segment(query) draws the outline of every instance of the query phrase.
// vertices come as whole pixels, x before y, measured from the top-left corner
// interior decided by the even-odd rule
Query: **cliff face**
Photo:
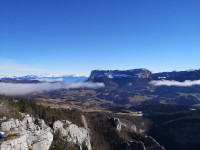
[[[145,69],[141,68],[143,69],[139,69],[125,70],[96,70],[92,71],[90,77],[93,78],[97,77],[99,78],[105,76],[107,76],[109,78],[116,78],[114,77],[123,78],[147,78],[152,74],[149,70]]]
[[[151,80],[173,80],[183,82],[181,81],[190,80],[200,80],[200,70],[188,71],[181,71],[177,72],[177,71],[170,72],[152,73],[151,71],[141,68],[143,69],[122,70],[124,71],[118,70],[96,70],[92,71],[88,81],[95,82],[103,82],[106,86],[111,87],[131,86],[143,85],[147,85]]]
[[[151,76],[152,73],[149,70],[145,69],[135,69],[131,70],[127,70],[123,71],[117,70],[96,70],[92,71],[90,76],[88,80],[88,81],[95,82],[102,82],[107,86],[112,86],[114,87],[121,86],[141,84],[145,84],[150,80]]]

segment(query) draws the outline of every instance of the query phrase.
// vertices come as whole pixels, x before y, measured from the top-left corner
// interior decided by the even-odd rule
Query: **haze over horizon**
[[[124,70],[140,68],[145,68],[155,72],[196,69],[200,69],[200,63],[199,59],[200,53],[200,8],[199,10],[200,1],[196,0],[192,1],[184,0],[180,1],[158,0],[149,1],[145,0],[139,1],[129,1],[111,0],[93,1],[89,0],[83,1],[66,1],[62,0],[58,1],[48,0],[41,1],[37,0],[32,1],[20,0],[16,1],[11,0],[7,1],[0,1],[0,75],[14,75],[19,76],[31,74],[38,74],[45,72],[52,74],[70,74],[89,75],[91,70],[101,69],[102,70]]]

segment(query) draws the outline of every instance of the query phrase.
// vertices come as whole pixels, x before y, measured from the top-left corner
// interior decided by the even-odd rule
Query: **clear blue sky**
[[[194,69],[200,69],[200,0],[102,0],[0,0],[0,74],[11,74],[15,75],[33,74],[41,72],[45,72],[57,74],[89,74],[92,69],[121,69],[146,68],[154,72],[163,71]]]

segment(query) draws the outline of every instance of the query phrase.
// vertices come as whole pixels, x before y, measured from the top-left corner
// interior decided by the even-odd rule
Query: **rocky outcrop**
[[[0,149],[3,150],[28,150],[27,138],[26,135],[23,135],[18,138],[13,140],[9,140],[2,143]]]
[[[119,118],[111,118],[107,120],[111,123],[111,125],[114,127],[119,131],[121,130],[122,123],[120,122]]]
[[[91,144],[90,143],[90,139],[89,130],[87,127],[86,120],[84,120],[85,122],[85,128],[81,127],[79,127],[76,125],[67,120],[63,121],[56,121],[53,125],[53,130],[48,126],[45,124],[44,120],[40,119],[36,119],[25,114],[22,114],[24,118],[21,122],[19,119],[13,119],[13,118],[5,122],[2,122],[0,131],[6,132],[5,138],[6,137],[11,137],[12,139],[4,141],[5,142],[0,143],[0,150],[30,150],[28,149],[37,150],[48,150],[50,147],[53,140],[53,134],[51,134],[57,130],[60,130],[62,135],[67,137],[68,142],[70,142],[76,145],[79,145],[80,149],[81,150],[82,150],[83,147],[87,147],[88,150],[92,150]],[[82,118],[85,119],[85,117]]]
[[[54,132],[58,130],[60,130],[62,135],[65,136],[67,136],[68,141],[74,143],[74,144],[78,144],[81,150],[82,150],[83,145],[85,148],[86,146],[88,150],[91,150],[92,148],[90,143],[90,139],[89,130],[85,128],[81,127],[76,126],[78,125],[73,124],[69,121],[57,121],[53,124],[53,128]]]
[[[45,120],[37,119],[33,118],[28,115],[22,114],[24,118],[23,121],[21,121],[17,119],[11,119],[8,121],[2,123],[1,126],[1,130],[6,132],[8,134],[4,136],[8,136],[12,137],[12,135],[15,135],[15,139],[4,141],[0,146],[0,150],[26,150],[30,149],[35,150],[48,150],[50,147],[53,140],[53,135],[51,132],[51,128],[46,125],[44,121]]]
[[[107,120],[111,125],[111,127],[115,127],[117,129],[115,130],[122,131],[118,133],[121,134],[123,136],[122,134],[127,133],[129,135],[130,135],[131,140],[129,141],[126,139],[124,143],[120,145],[118,146],[120,146],[122,150],[165,150],[157,141],[150,136],[146,136],[139,130],[137,130],[137,127],[133,124],[130,125],[130,126],[121,122],[119,118],[117,118],[113,117],[115,118],[110,118]],[[123,128],[120,127],[124,126],[123,127]]]

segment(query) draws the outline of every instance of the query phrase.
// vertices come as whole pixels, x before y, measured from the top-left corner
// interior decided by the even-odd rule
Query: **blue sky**
[[[155,72],[164,71],[196,69],[200,69],[200,62],[199,58],[200,54],[200,0],[194,0],[121,0],[0,0],[0,74],[22,75],[29,74],[34,74],[44,72],[56,74],[89,74],[91,70],[98,69],[120,69],[145,68]]]

